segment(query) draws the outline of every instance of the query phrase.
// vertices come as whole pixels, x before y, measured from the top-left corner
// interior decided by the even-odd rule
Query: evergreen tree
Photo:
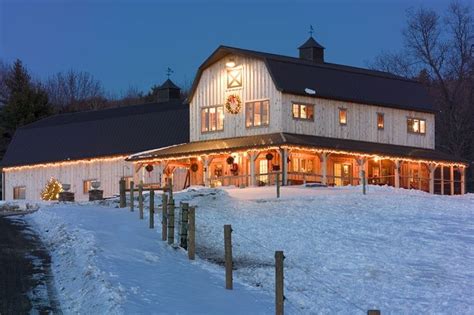
[[[8,98],[6,103],[1,110],[1,124],[3,136],[8,142],[17,128],[52,114],[53,110],[48,101],[48,96],[44,89],[38,84],[33,83],[27,70],[23,65],[21,61],[17,59],[11,68],[6,78],[5,83],[8,93]]]

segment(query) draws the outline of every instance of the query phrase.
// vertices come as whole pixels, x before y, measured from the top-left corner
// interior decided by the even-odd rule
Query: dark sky
[[[435,0],[427,1],[418,0],[300,1],[267,1],[263,0],[243,1],[216,0],[134,1],[114,1],[108,0],[82,1],[0,0],[0,58],[9,62],[19,57],[35,75],[43,79],[56,72],[71,69],[88,71],[101,80],[107,90],[119,95],[131,85],[146,92],[151,85],[160,83],[166,79],[166,69],[169,65],[174,71],[172,78],[177,84],[189,86],[199,65],[221,44],[288,55],[296,55],[298,46],[307,39],[310,23],[314,26],[316,39],[326,47],[326,61],[364,67],[383,50],[398,50],[402,44],[401,32],[405,23],[405,12],[408,7],[423,5],[441,12],[447,8],[448,1]]]

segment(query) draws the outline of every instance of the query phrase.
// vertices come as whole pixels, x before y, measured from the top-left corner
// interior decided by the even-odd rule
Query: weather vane
[[[168,66],[166,73],[166,74],[168,78],[169,79],[171,75],[174,71],[169,67]]]
[[[314,31],[314,29],[312,25],[311,24],[310,27],[309,33],[312,38]]]

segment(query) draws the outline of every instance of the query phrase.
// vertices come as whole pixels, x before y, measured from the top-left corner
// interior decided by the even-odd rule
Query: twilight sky
[[[357,1],[339,0],[314,1],[266,0],[193,0],[156,1],[68,0],[0,0],[0,59],[11,61],[19,57],[35,75],[45,78],[54,73],[70,69],[88,71],[101,80],[105,89],[118,95],[130,86],[146,91],[154,84],[159,84],[166,79],[166,67],[170,67],[175,71],[171,78],[179,85],[190,86],[199,65],[221,44],[288,55],[297,56],[297,47],[307,39],[310,23],[314,26],[316,40],[326,47],[325,59],[331,62],[363,67],[383,50],[396,50],[402,46],[401,32],[405,23],[405,10],[411,6],[425,5],[441,12],[447,8],[448,0],[361,0]]]

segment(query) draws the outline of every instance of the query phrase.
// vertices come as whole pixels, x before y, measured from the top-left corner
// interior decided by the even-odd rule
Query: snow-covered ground
[[[363,314],[369,309],[381,309],[384,314],[427,313],[465,314],[474,313],[474,195],[456,196],[433,196],[422,192],[370,186],[367,195],[362,195],[360,187],[326,188],[282,187],[281,199],[275,199],[275,187],[220,189],[192,188],[175,195],[177,202],[186,201],[196,206],[196,236],[198,260],[189,262],[183,250],[173,250],[161,241],[160,213],[156,214],[156,230],[149,230],[147,220],[139,221],[137,212],[114,208],[116,203],[44,206],[29,219],[53,250],[53,269],[61,301],[66,313],[82,312],[99,313],[164,313],[249,314],[274,312],[274,250],[285,250],[285,280],[286,312],[290,314],[322,313]],[[234,291],[224,290],[223,265],[223,224],[232,224],[236,287]]]

